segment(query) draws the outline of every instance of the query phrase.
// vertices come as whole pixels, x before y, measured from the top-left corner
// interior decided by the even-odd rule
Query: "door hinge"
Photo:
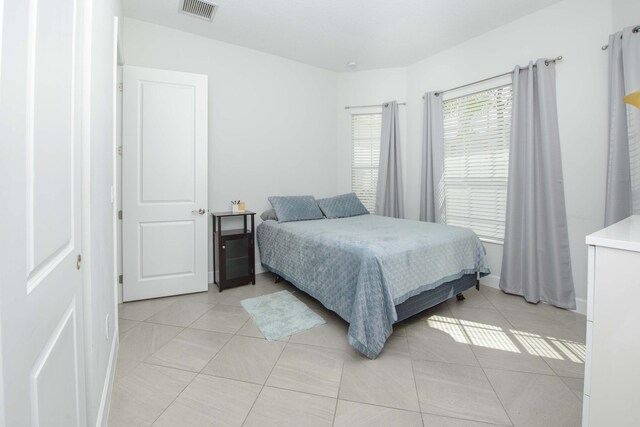
[[[119,210],[118,213],[118,219],[121,220],[122,220],[123,216],[122,210]]]
[[[123,150],[122,146],[118,146],[117,149],[117,153],[118,155],[122,155]]]
[[[119,92],[123,92],[123,83],[118,83],[118,88]]]
[[[118,283],[121,284],[123,284],[123,275],[119,275],[118,279]]]

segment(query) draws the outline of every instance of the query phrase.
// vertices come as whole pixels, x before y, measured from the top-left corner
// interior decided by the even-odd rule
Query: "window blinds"
[[[381,113],[352,114],[352,150],[351,185],[352,191],[356,193],[366,208],[372,213],[374,213],[376,196],[380,151],[381,125]]]
[[[443,102],[444,124],[444,172],[447,224],[472,228],[479,237],[485,240],[502,243],[504,238],[509,152],[512,99],[512,86],[511,84],[447,100]]]

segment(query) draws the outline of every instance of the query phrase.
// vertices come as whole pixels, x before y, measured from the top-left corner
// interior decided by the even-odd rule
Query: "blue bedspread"
[[[369,215],[355,217],[279,223],[273,220],[265,221],[257,227],[257,236],[262,265],[266,268],[278,274],[318,300],[326,307],[335,312],[349,323],[348,342],[370,359],[379,354],[392,331],[392,325],[397,319],[395,306],[415,295],[471,273],[490,273],[484,247],[472,230],[454,226]]]

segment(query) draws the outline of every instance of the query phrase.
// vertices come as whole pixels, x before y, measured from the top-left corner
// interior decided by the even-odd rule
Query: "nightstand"
[[[218,286],[220,293],[224,289],[230,288],[251,283],[255,285],[255,243],[254,222],[255,212],[246,211],[241,213],[225,212],[218,212],[212,213],[213,223],[213,250],[214,272],[214,283]],[[222,229],[223,220],[235,219],[241,218],[243,222],[243,228]]]

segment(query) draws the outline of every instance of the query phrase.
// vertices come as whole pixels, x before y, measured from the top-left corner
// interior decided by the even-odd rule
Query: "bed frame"
[[[435,306],[451,298],[455,295],[459,301],[465,299],[462,293],[474,286],[479,290],[479,281],[478,274],[466,274],[456,280],[444,283],[436,288],[423,292],[408,299],[402,303],[396,306],[397,316],[397,323]],[[275,274],[275,283],[279,283],[282,279],[279,275]]]
[[[458,301],[465,300],[465,296],[461,293],[475,286],[479,291],[479,280],[476,274],[467,274],[456,280],[444,283],[436,288],[423,292],[408,299],[402,303],[396,306],[397,316],[398,318],[396,323],[403,321],[410,317],[435,306],[451,298],[455,295]]]

